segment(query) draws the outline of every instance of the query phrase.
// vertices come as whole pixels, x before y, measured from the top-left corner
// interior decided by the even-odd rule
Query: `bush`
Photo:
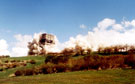
[[[127,56],[126,56],[125,60],[125,64],[128,64],[126,65],[133,67],[131,68],[135,68],[135,55],[131,54]]]
[[[39,72],[45,74],[56,73],[61,72],[65,72],[70,70],[70,69],[67,65],[63,64],[45,64],[41,66],[40,67]]]
[[[64,64],[68,62],[69,58],[68,56],[58,56],[57,58],[53,60],[53,63],[56,64],[60,63],[64,63]]]
[[[5,63],[8,63],[10,61],[6,60]]]
[[[75,71],[87,69],[87,66],[85,64],[85,60],[83,58],[79,58],[77,59],[72,59],[72,71]]]
[[[0,67],[0,71],[3,71],[5,69],[1,68]]]
[[[35,69],[31,68],[31,69],[18,70],[15,72],[15,75],[18,76],[24,76],[22,75],[27,76],[34,75],[35,73]]]
[[[25,63],[21,64],[24,66],[27,66],[27,64]]]
[[[58,64],[54,66],[54,71],[57,72],[65,72],[70,71],[70,69],[68,65],[62,64]]]
[[[41,67],[35,67],[34,69],[34,73],[35,75],[39,74],[43,74],[42,73]]]
[[[100,65],[101,69],[107,69],[111,67],[110,64],[114,64],[110,62],[113,62],[109,60],[111,60],[110,57],[101,57]]]
[[[11,60],[12,63],[17,61],[15,60]]]
[[[80,57],[76,58],[72,57],[73,58],[66,56],[68,57],[64,56],[57,56],[59,57],[51,56],[47,57],[46,61],[45,59],[45,64],[41,65],[41,66],[30,69],[28,69],[20,71],[19,70],[15,72],[16,77],[17,76],[26,75],[43,74],[57,73],[61,72],[74,71],[85,70],[94,69],[98,70],[101,69],[118,68],[125,68],[125,65],[127,65],[133,68],[135,68],[135,55],[131,54],[129,55],[125,55],[127,56],[122,55],[112,56],[105,56],[91,55],[83,56],[79,58]]]
[[[26,69],[25,71],[24,69],[24,74],[25,76],[34,75],[34,69]]]
[[[12,64],[11,66],[12,68],[16,68],[17,66],[17,64]]]
[[[111,56],[101,57],[101,60],[100,65],[101,69],[115,68],[119,68],[119,67],[123,68],[125,64],[124,63],[124,56],[122,55],[118,55],[120,56]]]
[[[53,59],[55,59],[55,56],[47,56],[45,60],[45,63],[49,63],[47,62],[53,63]]]
[[[17,70],[15,73],[16,76],[22,76],[24,73],[24,71],[22,70]]]
[[[98,69],[100,67],[100,63],[101,61],[100,57],[96,55],[97,56],[88,56],[84,57],[85,65],[88,69]]]
[[[68,56],[56,56],[58,57],[54,56],[48,56],[45,61],[45,63],[48,63],[49,62],[54,64],[65,63],[63,64],[67,63],[70,57]]]
[[[45,64],[40,67],[41,73],[46,74],[50,73],[54,73],[54,69],[53,65]]]
[[[115,58],[110,60],[115,64],[116,68],[121,67],[122,69],[125,64],[124,63],[125,59],[124,61],[125,57],[122,55],[118,55],[120,56],[115,56]]]
[[[36,61],[34,60],[30,60],[30,62],[28,63],[35,64],[36,64]]]
[[[65,56],[70,56],[75,55],[74,49],[65,48],[64,51],[63,49],[61,53]]]
[[[87,55],[91,54],[92,51],[89,47],[87,50]]]

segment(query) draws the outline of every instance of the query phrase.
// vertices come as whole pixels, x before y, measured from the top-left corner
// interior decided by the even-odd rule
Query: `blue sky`
[[[134,11],[135,5],[134,6],[135,2],[134,0],[0,0],[0,29],[1,33],[0,34],[0,38],[4,38],[4,39],[8,40],[13,38],[14,34],[32,34],[36,32],[45,31],[49,33],[54,33],[58,37],[60,41],[65,41],[66,39],[67,41],[70,36],[74,36],[78,34],[83,34],[87,33],[88,30],[94,26],[96,26],[97,22],[107,17],[108,18],[113,18],[117,20],[117,21],[121,21],[124,17],[128,18],[128,20],[135,18],[135,9]],[[88,29],[83,30],[78,27],[82,24],[88,25]],[[8,31],[6,34],[2,31]]]
[[[4,39],[9,43],[11,43],[15,41],[14,35],[19,34],[26,35],[24,34],[31,35],[43,31],[55,34],[61,42],[67,41],[71,36],[75,36],[79,34],[87,34],[87,32],[93,28],[97,23],[105,18],[110,18],[115,19],[118,23],[124,18],[130,21],[131,20],[135,18],[135,0],[0,0],[0,39]],[[84,29],[80,28],[81,23],[87,26],[88,27]]]

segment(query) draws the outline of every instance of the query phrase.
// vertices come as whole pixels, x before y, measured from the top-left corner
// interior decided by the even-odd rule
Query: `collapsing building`
[[[28,46],[29,50],[28,55],[43,55],[47,53],[45,48],[46,46],[50,46],[54,44],[55,44],[54,37],[55,36],[50,34],[44,33],[42,34],[40,34],[38,38],[39,39],[34,38],[33,41],[28,43]]]

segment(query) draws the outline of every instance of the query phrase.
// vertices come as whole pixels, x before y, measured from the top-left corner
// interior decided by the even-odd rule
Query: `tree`
[[[90,54],[92,51],[90,48],[87,48],[87,54]]]

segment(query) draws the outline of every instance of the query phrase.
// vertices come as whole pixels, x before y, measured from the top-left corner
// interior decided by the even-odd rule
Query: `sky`
[[[134,11],[135,5],[135,0],[0,0],[0,43],[2,47],[0,50],[0,54],[2,52],[9,53],[15,53],[13,55],[17,54],[15,52],[19,50],[20,48],[20,51],[25,51],[23,45],[25,45],[25,49],[26,49],[26,45],[29,40],[30,42],[32,38],[35,33],[44,32],[50,33],[56,35],[60,43],[64,43],[69,42],[71,37],[75,37],[73,38],[76,39],[78,35],[87,36],[89,32],[93,32],[95,28],[96,27],[100,28],[99,27],[98,23],[105,21],[106,22],[110,21],[115,20],[114,24],[119,24],[123,26],[125,29],[126,22],[133,26],[130,28],[128,27],[130,30],[134,28],[135,10]],[[119,31],[120,33],[127,30],[123,31]],[[127,29],[127,25],[126,28]]]

